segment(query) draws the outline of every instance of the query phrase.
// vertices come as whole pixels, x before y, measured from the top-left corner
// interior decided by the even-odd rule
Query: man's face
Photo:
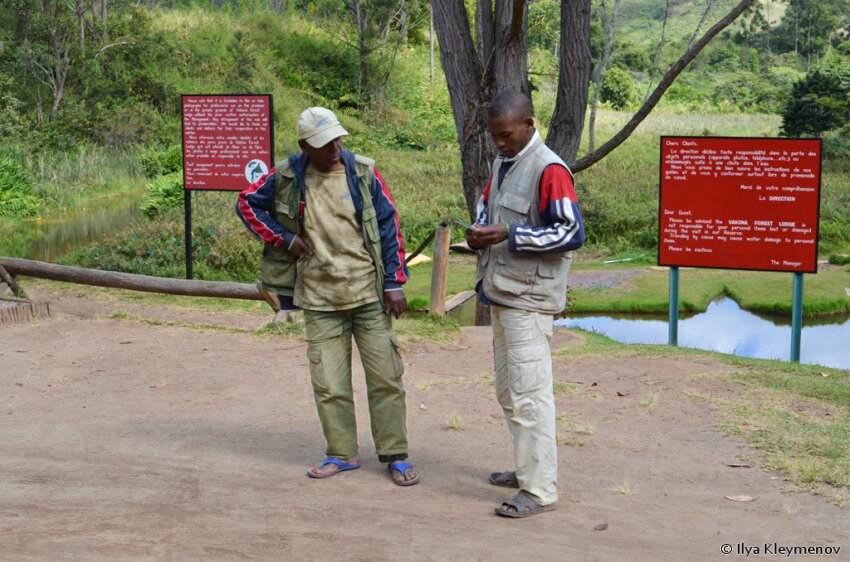
[[[506,157],[511,158],[517,155],[528,143],[531,139],[534,133],[534,122],[531,116],[526,116],[508,114],[497,117],[488,120],[488,127],[494,142],[500,153]]]
[[[299,145],[303,152],[307,153],[312,164],[319,172],[327,172],[339,169],[343,167],[341,160],[342,142],[342,137],[339,137],[316,149],[303,140],[299,141]]]

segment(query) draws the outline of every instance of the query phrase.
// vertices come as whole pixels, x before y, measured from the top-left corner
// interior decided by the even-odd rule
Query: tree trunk
[[[485,72],[475,49],[471,35],[468,16],[463,0],[432,0],[435,27],[438,35],[443,69],[446,77],[463,166],[462,180],[465,199],[470,217],[474,217],[474,212],[477,201],[489,176],[490,163],[495,155],[487,126],[486,108],[492,94],[489,80],[485,80]]]
[[[573,162],[578,152],[579,144],[583,130],[586,113],[591,64],[590,43],[590,26],[591,4],[590,0],[576,0],[561,2],[561,27],[559,50],[561,54],[557,92],[557,99],[546,143],[567,163]]]
[[[494,34],[495,32],[491,0],[478,0],[476,7],[476,38],[477,52],[480,64],[486,69],[491,67],[494,54],[495,38]]]
[[[429,4],[429,40],[430,62],[430,81],[433,82],[434,81],[435,73],[434,55],[435,33],[434,24],[433,9]]]
[[[79,37],[81,53],[82,58],[85,58],[85,7],[82,0],[77,0],[76,14],[78,19],[79,33]]]
[[[523,0],[497,0],[494,22],[495,52],[495,63],[493,67],[493,94],[506,90],[513,90],[520,91],[530,96],[530,89],[527,77],[527,46],[526,41],[527,15],[527,2]]]
[[[594,83],[594,92],[590,110],[590,115],[588,127],[588,148],[589,152],[593,152],[595,145],[595,120],[599,97],[599,91],[601,88],[614,39],[614,34],[616,21],[620,0],[615,0],[610,21],[608,27],[608,36],[601,61],[597,68]],[[605,18],[605,7],[604,2],[600,5],[603,13],[603,22]]]
[[[402,48],[403,52],[407,52],[408,46],[408,12],[405,4],[405,0],[402,0],[399,10],[399,31],[402,41]]]
[[[240,299],[249,300],[263,300],[255,284],[165,278],[120,272],[97,270],[66,266],[32,260],[16,258],[0,257],[0,265],[13,276],[25,276],[81,284],[146,292],[154,292],[167,294]]]

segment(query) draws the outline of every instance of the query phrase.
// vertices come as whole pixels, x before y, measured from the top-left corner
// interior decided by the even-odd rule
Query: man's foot
[[[557,507],[555,503],[544,505],[539,504],[526,492],[521,490],[513,499],[503,502],[500,507],[495,508],[495,513],[502,516],[514,518],[522,518],[531,516],[542,512],[554,510]]]
[[[507,471],[503,472],[493,472],[489,477],[490,484],[497,486],[512,488],[519,488],[519,484],[516,475],[516,471]]]
[[[355,455],[346,459],[341,459],[333,457],[329,457],[322,461],[319,465],[311,467],[307,469],[307,475],[312,478],[327,478],[343,471],[356,469],[360,467],[359,456]]]
[[[414,471],[412,464],[401,460],[388,463],[388,469],[395,484],[402,486],[410,486],[416,484],[420,479],[420,475]]]

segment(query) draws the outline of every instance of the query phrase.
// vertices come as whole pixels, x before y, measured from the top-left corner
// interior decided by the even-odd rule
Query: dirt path
[[[732,369],[708,357],[556,359],[556,379],[571,384],[558,396],[560,498],[558,510],[523,521],[495,517],[492,509],[510,493],[486,484],[489,471],[511,467],[510,440],[490,385],[492,361],[489,328],[466,328],[456,345],[404,342],[412,460],[423,477],[412,489],[395,487],[373,454],[360,374],[356,378],[363,468],[326,480],[308,480],[304,469],[322,457],[323,443],[309,387],[304,343],[246,333],[157,326],[138,321],[104,318],[116,309],[146,319],[204,323],[253,330],[271,319],[268,315],[214,315],[162,307],[132,305],[41,292],[33,297],[52,300],[53,318],[35,323],[0,325],[0,384],[6,396],[0,415],[0,560],[104,560],[474,560],[519,559],[540,560],[661,561],[745,559],[744,547],[757,559],[850,560],[850,512],[794,488],[779,475],[727,465],[749,455],[748,446],[713,430],[719,418],[709,402],[692,397],[732,395],[738,391],[725,375]],[[788,556],[763,549],[774,546],[840,548],[837,556]],[[568,346],[577,336],[560,330],[555,347]],[[754,502],[734,502],[724,496],[752,495]],[[452,416],[463,429],[446,428]],[[721,553],[724,544],[732,545],[731,555]]]

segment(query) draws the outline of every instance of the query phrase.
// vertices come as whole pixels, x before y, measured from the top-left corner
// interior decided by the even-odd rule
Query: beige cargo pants
[[[513,438],[516,474],[520,489],[532,495],[539,504],[545,505],[558,501],[556,422],[550,343],[553,331],[553,316],[498,306],[491,306],[494,352],[496,394]]]

